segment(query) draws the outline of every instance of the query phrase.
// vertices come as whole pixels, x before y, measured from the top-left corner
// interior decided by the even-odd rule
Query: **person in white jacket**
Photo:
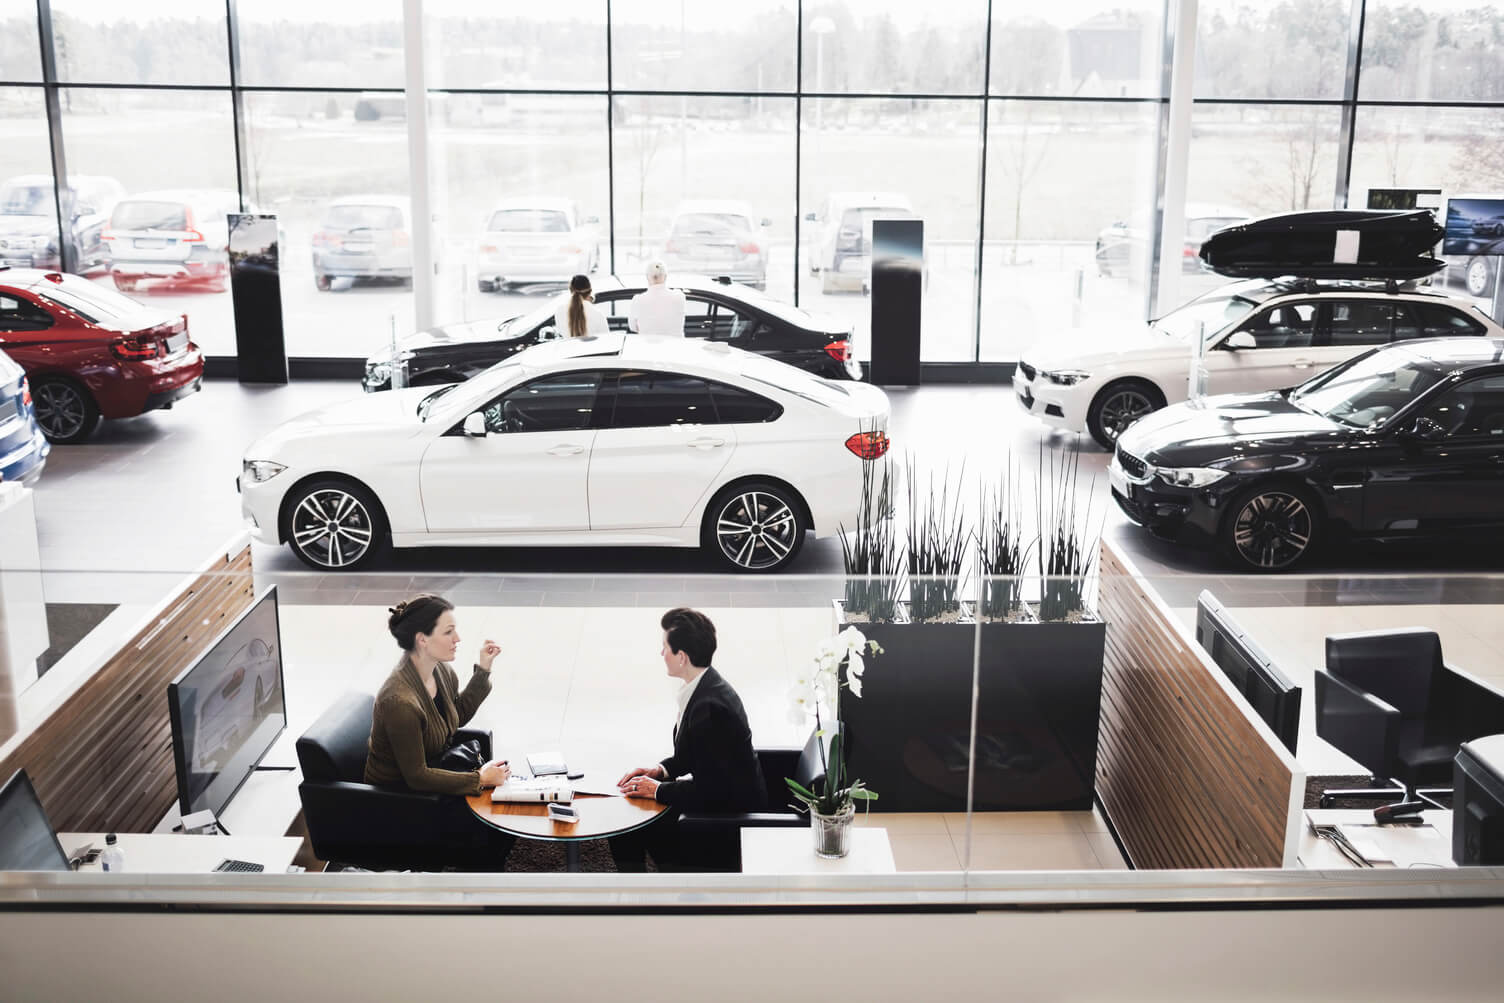
[[[652,261],[646,267],[647,289],[633,298],[629,306],[628,325],[631,331],[642,334],[683,337],[685,333],[685,298],[683,293],[666,285],[667,270],[660,261]]]

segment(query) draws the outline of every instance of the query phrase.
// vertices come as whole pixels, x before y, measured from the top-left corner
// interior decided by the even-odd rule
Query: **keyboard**
[[[264,871],[264,865],[247,861],[232,859],[225,859],[213,869],[217,872],[251,873]]]

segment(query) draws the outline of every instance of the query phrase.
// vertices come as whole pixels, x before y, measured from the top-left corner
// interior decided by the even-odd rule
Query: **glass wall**
[[[221,7],[198,0],[134,0],[127,5],[91,0],[52,0],[53,35],[58,77],[62,82],[164,85],[229,85],[227,23]]]
[[[980,95],[983,90],[983,71],[987,34],[988,4],[980,0],[954,0],[941,4],[917,5],[906,0],[846,0],[842,2],[812,2],[805,5],[803,28],[803,90],[808,93],[863,93]]]
[[[744,0],[733,5],[709,0],[683,0],[676,4],[653,0],[616,0],[611,4],[612,34],[612,86],[624,90],[723,91],[757,92],[793,90],[796,83],[797,0]]]
[[[404,57],[402,0],[367,0],[359,5],[336,0],[256,0],[237,4],[237,19],[240,85],[255,87],[320,87],[402,89],[404,81]],[[377,104],[375,111],[384,111],[386,106]]]
[[[42,80],[39,48],[37,10],[34,0],[0,0],[0,81],[15,82],[32,82]]]
[[[53,185],[46,116],[41,88],[0,87],[0,264],[16,267],[58,267],[59,232],[56,193]],[[87,223],[97,233],[97,219]]]

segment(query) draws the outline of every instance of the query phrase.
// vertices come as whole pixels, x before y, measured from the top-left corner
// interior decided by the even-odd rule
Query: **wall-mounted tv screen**
[[[219,814],[264,756],[286,725],[276,586],[271,587],[205,650],[195,663],[167,687],[181,812],[185,815],[207,809]]]
[[[1447,255],[1504,255],[1504,195],[1456,196],[1447,200],[1444,225],[1443,253]]]
[[[1295,754],[1299,727],[1300,689],[1275,667],[1272,661],[1232,618],[1209,591],[1202,591],[1197,600],[1196,639],[1232,683],[1291,753]]]
[[[13,775],[0,791],[0,870],[69,870],[68,859],[24,768]]]

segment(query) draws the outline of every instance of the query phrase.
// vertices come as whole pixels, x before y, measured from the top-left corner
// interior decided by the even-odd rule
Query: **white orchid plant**
[[[809,789],[791,778],[784,778],[793,795],[808,809],[823,815],[837,815],[855,800],[870,801],[879,797],[859,779],[847,784],[846,765],[841,750],[842,733],[839,722],[840,689],[844,685],[854,697],[860,697],[865,655],[881,654],[883,650],[876,641],[869,640],[855,627],[848,626],[833,638],[823,639],[818,646],[812,668],[802,671],[790,690],[789,720],[797,725],[813,719],[822,760],[823,776]],[[827,721],[836,722],[826,758],[825,725]],[[845,666],[847,679],[842,683],[840,669]]]

